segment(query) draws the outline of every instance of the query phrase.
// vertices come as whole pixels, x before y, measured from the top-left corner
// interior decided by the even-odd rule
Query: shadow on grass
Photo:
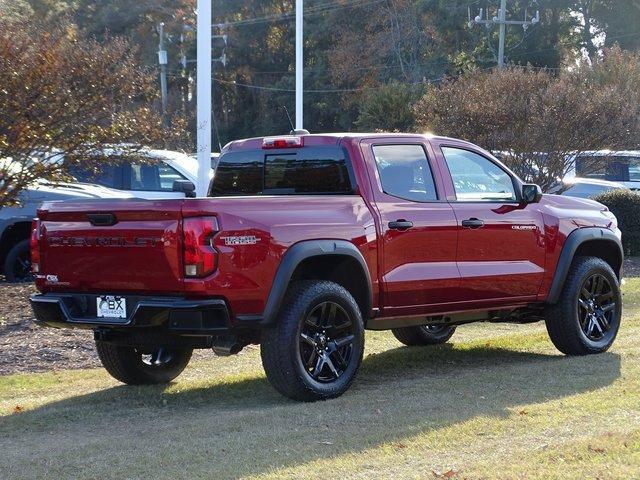
[[[216,479],[261,473],[345,453],[357,453],[390,441],[405,441],[415,435],[452,426],[480,416],[504,417],[508,408],[523,404],[534,404],[596,390],[608,386],[620,376],[620,357],[613,353],[576,358],[520,352],[499,348],[460,348],[444,345],[430,348],[397,348],[366,357],[358,378],[350,391],[339,399],[311,404],[296,403],[279,396],[262,376],[223,383],[220,379],[201,387],[178,390],[180,383],[167,392],[163,387],[116,387],[51,403],[36,409],[0,419],[0,436],[12,442],[24,435],[59,434],[68,437],[70,432],[100,442],[100,435],[113,434],[114,424],[125,431],[122,441],[105,445],[103,455],[117,458],[120,452],[138,449],[139,461],[144,463],[157,455],[165,455],[192,475],[206,470],[211,462],[225,465],[217,470]],[[43,448],[45,455],[69,455],[67,467],[79,461],[75,451],[82,443],[72,442],[65,446],[56,445],[56,452]],[[143,442],[140,430],[156,439],[170,434],[173,443],[165,447]],[[150,477],[163,471],[150,461],[145,468]],[[192,447],[209,445],[206,456],[194,455]],[[128,466],[115,463],[113,472],[126,474]],[[16,465],[35,461],[28,453]],[[46,462],[47,458],[38,458],[36,462]]]

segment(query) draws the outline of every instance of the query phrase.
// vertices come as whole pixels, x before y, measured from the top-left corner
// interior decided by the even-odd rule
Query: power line
[[[232,81],[217,79],[213,79],[217,83],[259,90],[293,93],[297,90],[293,88],[285,88],[248,84],[236,81]],[[334,93],[355,92],[365,90],[364,88],[356,88],[352,89],[308,89],[304,90],[304,93]]]
[[[398,64],[391,65],[374,65],[359,67],[352,67],[348,70],[355,71],[384,70],[402,68],[402,66]],[[449,59],[441,59],[428,63],[409,65],[412,67],[428,67],[449,65],[450,61]],[[251,75],[262,74],[274,74],[272,75],[281,74],[279,75],[293,74],[293,71],[289,70],[281,70],[277,71],[252,71]],[[329,67],[307,67],[304,71],[319,72],[327,72],[335,69]]]
[[[553,51],[557,49],[556,47],[551,47],[547,48],[527,51],[526,52],[518,53],[518,56],[528,55],[538,53],[549,51]],[[619,38],[623,38],[633,36],[640,35],[640,31],[630,33],[617,35],[613,36],[607,36],[606,39],[609,40],[614,40]]]
[[[218,79],[214,79],[215,82],[221,84],[259,90],[277,92],[292,93],[296,90],[292,88],[285,88],[251,84],[241,82]],[[379,89],[383,88],[388,85],[380,85],[367,87],[351,88],[319,89],[305,89],[303,93],[318,94],[341,93],[349,93],[360,92]],[[458,78],[464,74],[459,74],[457,75],[444,75],[440,77],[423,81],[415,82],[403,83],[403,85],[427,85],[436,83],[446,79]],[[492,70],[495,67],[485,67],[477,69],[481,71]]]
[[[318,5],[305,10],[305,17],[308,16],[348,8],[362,7],[384,2],[385,0],[354,0],[345,4],[340,4],[332,2]],[[268,15],[263,17],[259,17],[223,23],[222,25],[233,27],[242,26],[247,26],[277,21],[290,21],[295,19],[295,11],[291,11],[280,14]]]

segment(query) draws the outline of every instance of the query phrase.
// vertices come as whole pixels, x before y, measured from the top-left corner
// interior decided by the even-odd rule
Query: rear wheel
[[[192,349],[144,348],[123,346],[105,342],[97,341],[96,345],[98,354],[103,366],[112,377],[126,384],[133,385],[144,385],[169,383],[179,375],[187,365],[192,355]]]
[[[416,346],[435,345],[445,343],[451,338],[455,331],[455,327],[446,325],[426,325],[424,326],[417,326],[392,329],[393,334],[402,344],[409,346]]]
[[[29,240],[23,240],[16,244],[9,252],[6,257],[4,267],[4,272],[6,280],[13,283],[33,281],[33,276],[31,272],[31,266],[30,245]]]
[[[352,382],[361,363],[364,349],[364,327],[359,307],[349,292],[341,286],[327,281],[304,281],[292,286],[288,294],[275,327],[264,330],[261,343],[261,357],[268,380],[282,394],[295,400],[312,401],[337,397],[346,391]]]
[[[571,265],[558,303],[549,307],[545,315],[548,333],[555,346],[562,352],[569,355],[581,355],[604,352],[611,346],[615,339],[620,325],[622,310],[622,299],[618,280],[611,267],[603,259],[592,257],[577,257]]]

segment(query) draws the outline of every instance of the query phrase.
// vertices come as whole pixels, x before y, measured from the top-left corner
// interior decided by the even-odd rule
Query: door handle
[[[467,220],[463,220],[461,223],[464,228],[475,229],[476,229],[480,228],[484,226],[484,222],[482,220],[475,218],[471,218]]]
[[[395,230],[404,231],[409,229],[413,227],[413,222],[402,219],[395,221],[393,221],[388,223],[389,228]]]

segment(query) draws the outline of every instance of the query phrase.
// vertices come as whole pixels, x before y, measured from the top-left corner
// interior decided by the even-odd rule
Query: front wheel
[[[6,280],[11,283],[26,282],[33,280],[33,276],[31,270],[31,266],[30,245],[29,240],[23,240],[18,243],[10,250],[5,259],[4,270]]]
[[[352,382],[361,363],[364,350],[364,327],[359,307],[350,293],[340,285],[326,281],[304,281],[293,285],[288,293],[275,326],[264,331],[261,342],[261,358],[268,380],[283,395],[296,400],[311,401],[334,398],[345,392]]]
[[[604,352],[612,345],[619,329],[622,311],[622,298],[618,280],[611,267],[603,259],[592,257],[577,257],[572,264],[564,284],[558,303],[549,307],[545,314],[546,326],[551,340],[560,351],[568,355],[583,355]]]
[[[192,355],[192,349],[171,349],[159,347],[149,348],[123,346],[105,342],[97,341],[96,346],[101,363],[111,376],[123,383],[131,385],[148,385],[169,383],[179,375],[187,365]]]

